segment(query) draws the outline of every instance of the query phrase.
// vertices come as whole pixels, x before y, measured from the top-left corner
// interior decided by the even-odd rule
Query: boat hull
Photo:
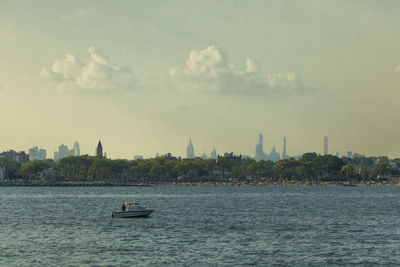
[[[146,217],[150,216],[153,211],[154,210],[142,210],[138,211],[134,211],[118,212],[112,212],[112,217],[117,218],[127,218],[142,217]]]

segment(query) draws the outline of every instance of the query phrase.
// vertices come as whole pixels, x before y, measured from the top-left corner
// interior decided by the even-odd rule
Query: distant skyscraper
[[[278,161],[279,159],[280,161],[280,156],[278,152],[277,154],[275,147],[273,147],[269,156],[269,159],[273,161],[274,162]]]
[[[57,162],[58,162],[60,158],[59,157],[59,152],[54,152],[54,161]]]
[[[214,148],[211,153],[211,154],[210,158],[213,159],[217,159],[217,152],[215,148]]]
[[[103,150],[102,145],[100,140],[99,140],[96,150],[96,156],[99,157],[103,157]]]
[[[36,147],[34,147],[30,149],[29,150],[29,160],[31,161],[38,160],[39,156],[38,149],[37,145]]]
[[[259,141],[257,145],[256,146],[255,158],[257,161],[265,159],[265,154],[263,150],[263,135],[261,134],[259,134]]]
[[[78,142],[76,140],[74,143],[74,149],[73,147],[74,153],[73,152],[74,156],[80,156],[80,146]]]
[[[58,157],[59,155],[59,160],[60,160],[66,157],[70,156],[70,151],[66,145],[62,144],[59,146]]]
[[[284,137],[283,142],[283,148],[282,155],[282,159],[287,159],[290,157],[287,155],[286,148],[286,137]]]
[[[328,137],[326,136],[324,136],[324,155],[327,155],[328,153]]]
[[[44,149],[40,149],[38,155],[38,159],[41,160],[46,160],[46,150]]]
[[[194,148],[192,144],[191,137],[190,137],[188,146],[187,147],[187,158],[191,159],[194,158],[195,158],[194,152]]]

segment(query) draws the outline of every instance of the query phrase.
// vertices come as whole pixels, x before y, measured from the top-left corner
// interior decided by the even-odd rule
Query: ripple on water
[[[400,187],[347,188],[343,187],[77,187],[71,188],[49,187],[44,188],[30,187],[9,187],[0,189],[0,265],[82,265],[124,266],[168,265],[172,266],[237,265],[400,265],[400,227]],[[136,200],[152,207],[156,210],[150,219],[111,219],[111,210],[119,209],[121,201]]]

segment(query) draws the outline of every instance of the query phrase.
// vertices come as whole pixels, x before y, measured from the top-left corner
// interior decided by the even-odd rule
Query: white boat
[[[124,202],[121,208],[121,211],[117,212],[112,211],[112,217],[117,218],[124,218],[143,217],[147,217],[154,211],[146,207],[142,206],[138,203],[132,202]]]

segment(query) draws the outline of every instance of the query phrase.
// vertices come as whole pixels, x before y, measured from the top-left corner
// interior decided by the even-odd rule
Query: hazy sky
[[[369,155],[386,155],[400,158],[400,52],[400,1],[211,1],[0,1],[0,151],[11,149],[27,151],[32,145],[45,148],[51,158],[61,142],[71,147],[77,139],[83,153],[93,154],[99,138],[110,158],[131,158],[135,155],[152,156],[169,152],[183,157],[191,134],[196,155],[209,154],[214,144],[218,153],[230,151],[253,156],[259,133],[264,133],[264,151],[269,152],[273,145],[281,153],[283,136],[287,137],[288,155],[295,155],[310,151],[322,152],[323,135],[329,135],[329,152],[343,154],[348,150]]]

